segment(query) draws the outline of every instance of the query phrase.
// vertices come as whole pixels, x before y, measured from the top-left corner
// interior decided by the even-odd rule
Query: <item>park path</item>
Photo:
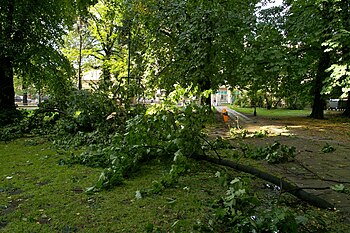
[[[226,109],[228,113],[230,118],[232,119],[236,119],[238,117],[241,121],[248,122],[252,122],[252,120],[248,117],[243,114],[236,111],[226,106],[214,106],[219,113],[221,113],[223,109]]]
[[[259,165],[264,168],[272,174],[287,180],[326,200],[334,205],[336,209],[344,217],[344,221],[350,224],[350,193],[345,193],[337,192],[329,188],[332,186],[341,184],[350,189],[350,144],[345,134],[346,139],[333,136],[331,134],[338,134],[338,131],[331,131],[332,127],[324,129],[312,126],[313,122],[308,119],[305,125],[301,122],[304,118],[298,119],[300,124],[291,123],[287,121],[257,118],[252,119],[226,106],[215,106],[217,110],[220,114],[225,107],[229,115],[231,120],[238,117],[244,128],[251,132],[262,130],[269,130],[269,136],[261,138],[250,138],[242,139],[244,143],[252,144],[257,147],[265,146],[278,141],[282,144],[297,147],[297,153],[295,161],[281,164],[269,164],[263,161],[259,161]],[[228,127],[219,127],[214,134],[229,138]],[[321,150],[325,144],[334,145],[335,151],[331,153],[325,153]],[[239,148],[239,141],[232,139],[232,144],[236,143]],[[330,134],[326,135],[327,130]]]

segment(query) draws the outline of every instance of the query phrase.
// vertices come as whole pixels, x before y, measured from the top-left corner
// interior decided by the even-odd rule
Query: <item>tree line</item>
[[[186,87],[191,86],[203,92],[209,92],[224,84],[246,91],[253,102],[262,96],[268,108],[272,107],[283,98],[289,106],[296,108],[299,101],[310,101],[312,105],[311,118],[324,118],[325,99],[347,95],[350,102],[349,61],[350,32],[349,5],[348,0],[285,0],[282,5],[274,7],[263,7],[271,1],[245,0],[198,0],[194,1],[182,0],[106,0],[52,1],[48,2],[23,0],[1,0],[0,9],[0,111],[9,111],[15,109],[14,96],[14,80],[18,79],[26,85],[33,85],[38,90],[44,90],[52,95],[62,95],[74,86],[81,90],[83,73],[93,68],[102,72],[98,87],[126,104],[131,96],[146,95],[157,89],[162,89],[169,93],[179,85]],[[345,114],[349,115],[350,108],[349,103]]]

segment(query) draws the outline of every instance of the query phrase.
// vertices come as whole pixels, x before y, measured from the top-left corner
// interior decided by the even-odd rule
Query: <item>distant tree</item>
[[[88,27],[90,34],[93,38],[94,42],[89,55],[94,57],[100,63],[98,68],[102,70],[102,83],[109,85],[112,78],[112,73],[120,73],[126,70],[125,60],[125,51],[119,42],[120,35],[122,31],[123,25],[122,5],[121,1],[115,0],[99,0],[97,4],[90,8],[89,20],[88,21],[89,25]]]
[[[257,18],[253,25],[251,30],[245,37],[244,52],[240,61],[239,66],[236,70],[234,77],[232,81],[232,85],[237,85],[243,89],[247,89],[252,100],[256,99],[258,92],[262,94],[267,109],[275,108],[281,101],[285,97],[286,91],[285,92],[286,84],[290,81],[287,71],[290,61],[288,61],[288,53],[290,49],[285,38],[284,31],[284,20],[283,7],[273,7],[261,10],[257,8]]]
[[[349,1],[345,0],[335,1],[337,0],[330,0],[331,7],[330,12],[333,16],[333,20],[332,22],[334,30],[333,31],[330,39],[324,43],[328,50],[333,53],[333,57],[332,64],[328,70],[331,74],[325,79],[324,93],[329,94],[334,90],[341,89],[341,92],[347,94],[348,98],[347,107],[344,113],[345,116],[350,116],[350,16],[350,6]]]
[[[168,90],[173,89],[175,84],[198,87],[200,91],[206,91],[217,88],[219,84],[222,84],[231,77],[233,68],[238,60],[244,44],[244,35],[249,32],[250,23],[254,15],[255,4],[259,1],[245,1],[241,0],[229,1],[219,1],[215,0],[205,1],[155,0],[130,3],[132,8],[138,28],[134,44],[141,44],[141,39],[145,45],[136,48],[134,59],[139,61],[138,66],[148,78],[148,82],[155,87]]]
[[[286,2],[289,7],[287,20],[286,31],[291,45],[296,48],[301,61],[308,65],[308,69],[304,70],[305,82],[312,82],[312,97],[313,95],[312,112],[310,117],[318,119],[324,118],[325,97],[322,93],[325,81],[329,75],[326,70],[331,66],[331,55],[325,43],[331,38],[334,30],[334,15],[332,9],[332,2],[328,0],[325,1],[315,0],[291,1],[287,0]]]
[[[82,77],[87,65],[89,62],[86,51],[93,46],[93,42],[91,37],[88,32],[87,25],[88,25],[86,21],[88,17],[78,17],[78,18],[72,29],[68,34],[64,36],[64,44],[62,50],[63,54],[66,56],[73,66],[76,71],[77,81],[77,86],[80,91],[82,88]]]
[[[15,109],[14,98],[14,75],[21,76],[25,76],[28,81],[34,83],[45,83],[51,86],[53,90],[62,91],[62,86],[66,81],[70,71],[70,65],[66,58],[59,52],[59,46],[61,43],[61,36],[66,33],[67,27],[71,26],[78,13],[83,12],[87,5],[92,4],[94,0],[65,1],[67,0],[43,1],[19,0],[0,0],[0,110],[11,110]]]

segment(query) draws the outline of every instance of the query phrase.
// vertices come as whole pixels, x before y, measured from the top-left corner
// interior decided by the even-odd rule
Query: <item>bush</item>
[[[3,127],[7,125],[12,124],[16,122],[17,122],[23,118],[22,112],[18,110],[14,109],[12,110],[4,110],[0,111],[0,127]]]

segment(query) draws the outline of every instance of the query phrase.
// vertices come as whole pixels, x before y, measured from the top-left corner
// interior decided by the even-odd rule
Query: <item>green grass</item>
[[[204,232],[197,228],[208,224],[214,215],[213,203],[225,195],[227,188],[222,186],[222,181],[215,177],[216,171],[229,176],[228,181],[238,176],[251,177],[207,163],[190,160],[191,168],[186,175],[182,176],[176,187],[164,189],[160,194],[154,195],[150,194],[139,199],[134,196],[136,191],[150,188],[153,180],[158,180],[170,170],[171,160],[154,160],[143,165],[137,173],[131,174],[124,184],[110,190],[88,195],[84,190],[95,183],[101,173],[101,169],[77,165],[70,166],[61,162],[69,156],[65,153],[58,153],[51,148],[51,144],[39,138],[23,138],[8,143],[0,142],[0,232],[18,233],[27,232],[62,232],[66,233],[75,232]],[[266,190],[257,187],[263,187],[266,182],[248,178],[256,189],[254,193],[258,195]],[[284,198],[274,193],[276,199],[289,200],[297,208],[310,208],[300,203],[293,197]],[[335,213],[324,211],[316,214],[322,216],[328,216],[327,224],[332,226],[336,218]],[[262,199],[268,202],[273,198],[271,192],[267,190]],[[221,226],[213,232],[220,232]]]
[[[311,113],[311,109],[295,110],[285,109],[281,108],[268,110],[265,108],[257,108],[257,116],[266,117],[306,117],[310,115]],[[253,115],[254,111],[254,108],[243,108],[231,105],[229,105],[230,108],[237,111],[247,115]],[[325,115],[339,115],[343,112],[325,110]]]
[[[306,116],[310,115],[311,111],[311,109],[297,110],[283,109],[281,108],[268,110],[265,108],[257,108],[257,116],[268,117],[287,117],[302,116]],[[253,115],[254,111],[254,108],[244,108],[233,106],[232,105],[229,107],[235,110],[244,114],[251,115]]]
[[[164,232],[190,232],[198,222],[205,222],[210,212],[209,203],[225,194],[225,189],[219,183],[214,175],[218,169],[199,162],[194,162],[190,173],[182,178],[177,187],[164,190],[161,194],[147,196],[139,200],[135,200],[135,192],[151,186],[153,180],[157,180],[171,168],[169,162],[153,161],[146,165],[142,166],[139,172],[129,178],[124,185],[117,187],[112,190],[89,195],[83,191],[94,183],[100,175],[101,169],[92,168],[76,165],[72,166],[62,165],[59,161],[67,156],[58,154],[50,148],[50,144],[44,142],[37,144],[38,139],[21,139],[6,144],[0,141],[0,232],[120,232],[150,232],[160,229]]]

